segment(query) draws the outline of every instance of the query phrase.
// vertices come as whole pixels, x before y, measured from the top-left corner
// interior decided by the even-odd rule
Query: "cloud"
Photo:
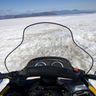
[[[0,10],[0,14],[1,16],[4,15],[9,15],[14,13],[13,10],[14,9],[8,9],[6,10]]]
[[[25,13],[31,13],[40,12],[42,10],[32,9],[28,9],[30,10],[26,10]]]
[[[9,15],[14,15],[26,13],[28,14],[38,12],[40,12],[40,10],[31,9],[27,10],[24,10],[20,11],[22,10],[17,11],[10,8],[11,9],[2,10],[4,9],[0,10],[0,16]]]

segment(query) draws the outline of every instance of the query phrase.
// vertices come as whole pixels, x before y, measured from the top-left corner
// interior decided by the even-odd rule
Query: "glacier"
[[[95,13],[93,14],[83,14],[73,15],[63,16],[65,15],[59,16],[50,16],[34,17],[24,18],[12,19],[0,20],[0,72],[7,72],[4,65],[4,59],[9,52],[13,49],[20,43],[23,31],[24,28],[29,25],[33,23],[40,22],[54,22],[62,24],[68,27],[72,30],[74,37],[75,40],[77,44],[81,46],[83,48],[93,56],[95,62],[94,63],[93,70],[92,68],[92,73],[94,73],[96,66],[96,38],[95,40],[96,34],[96,15]],[[0,90],[2,90],[4,86],[8,83],[8,80],[3,80],[3,83],[0,84]],[[91,80],[92,83],[95,88],[96,84],[95,83],[96,81]]]

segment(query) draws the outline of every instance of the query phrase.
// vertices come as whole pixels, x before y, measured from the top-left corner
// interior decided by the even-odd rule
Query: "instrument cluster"
[[[66,67],[71,67],[72,68],[71,64],[70,63],[67,59],[59,57],[39,57],[34,59],[33,59],[30,61],[29,62],[27,66],[33,67],[44,66],[50,66],[63,67],[61,68]]]
[[[34,65],[35,67],[40,66],[49,66],[47,65],[51,66],[62,67],[63,67],[63,63],[59,61],[55,61],[53,62],[50,64],[49,64],[45,62],[38,62]]]

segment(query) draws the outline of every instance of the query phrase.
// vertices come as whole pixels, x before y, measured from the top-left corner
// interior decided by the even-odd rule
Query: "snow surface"
[[[74,37],[77,43],[83,47],[84,48],[93,56],[95,62],[96,60],[96,38],[95,40],[96,34],[96,14],[84,14],[80,15],[74,15],[70,16],[72,15],[66,16],[53,16],[37,17],[21,18],[16,19],[12,19],[0,20],[0,65],[1,63],[0,68],[0,72],[7,72],[4,66],[4,59],[9,52],[13,49],[20,43],[23,31],[24,28],[28,25],[33,24],[31,23],[42,22],[54,22],[62,24],[69,27],[72,31],[74,35]],[[4,80],[4,81],[0,86],[0,91],[8,82],[8,80]],[[94,63],[94,66],[92,72],[94,73],[96,67],[95,65],[96,63]],[[92,80],[93,85],[95,85],[96,87],[96,85]]]

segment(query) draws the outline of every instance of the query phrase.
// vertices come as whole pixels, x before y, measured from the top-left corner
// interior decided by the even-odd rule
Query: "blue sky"
[[[86,10],[96,10],[96,0],[0,0],[0,14],[2,15],[11,13],[10,14],[24,13],[27,12],[34,12],[43,11],[58,10],[71,10],[75,9]]]

